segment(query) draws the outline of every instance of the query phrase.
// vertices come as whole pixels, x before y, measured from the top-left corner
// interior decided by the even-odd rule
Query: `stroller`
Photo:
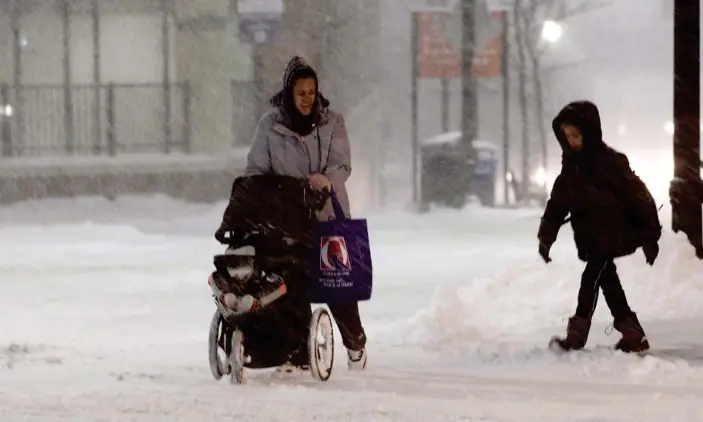
[[[231,383],[244,383],[244,368],[259,369],[277,367],[287,363],[309,370],[314,379],[326,382],[331,376],[334,354],[334,339],[332,317],[326,308],[321,307],[312,312],[310,302],[307,297],[308,269],[317,219],[316,214],[324,205],[330,192],[312,190],[306,180],[276,175],[238,177],[233,183],[231,196],[221,224],[215,235],[216,239],[227,247],[225,253],[214,256],[214,270],[208,281],[212,291],[216,309],[211,321],[209,337],[209,358],[211,371],[216,381],[229,374]]]

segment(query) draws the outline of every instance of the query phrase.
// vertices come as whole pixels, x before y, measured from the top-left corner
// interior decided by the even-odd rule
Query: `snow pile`
[[[197,235],[211,235],[219,224],[226,205],[225,201],[213,204],[187,202],[160,194],[153,195],[125,195],[112,200],[98,196],[90,196],[67,199],[44,199],[27,201],[0,207],[0,227],[37,225],[42,226],[51,225],[53,230],[56,225],[74,225],[88,223],[99,225],[130,225],[132,229],[145,233],[159,233]]]
[[[549,328],[555,333],[562,333],[567,319],[574,311],[581,273],[585,264],[577,260],[570,231],[566,226],[552,251],[553,262],[546,266],[537,255],[535,239],[534,257],[511,260],[511,265],[493,276],[470,278],[461,286],[444,285],[437,288],[428,306],[405,323],[404,332],[417,343],[433,349],[443,348],[449,349],[460,344],[468,347],[484,338],[507,338],[523,336],[536,327]],[[617,260],[618,271],[631,306],[641,320],[689,318],[703,317],[703,283],[699,280],[703,269],[703,262],[698,260],[683,234],[675,235],[665,228],[660,244],[661,252],[653,268],[645,264],[643,254],[639,251],[631,256]],[[605,325],[613,321],[601,294],[595,319]],[[467,270],[473,265],[479,266],[480,262],[466,263]],[[665,226],[670,220],[668,216],[661,216]]]
[[[450,348],[468,342],[478,342],[484,340],[481,327],[476,325],[476,309],[470,306],[460,295],[459,290],[448,287],[440,286],[432,300],[428,309],[419,312],[417,316],[411,322],[411,326],[425,328],[431,335],[426,337],[426,333],[420,333],[421,337],[425,337],[437,346],[444,348]]]
[[[405,212],[381,212],[368,216],[372,232],[376,230],[385,231],[404,231],[406,235],[408,230],[414,231],[419,229],[424,230],[445,231],[452,234],[449,238],[460,236],[468,237],[485,234],[505,238],[506,233],[508,236],[521,235],[525,233],[526,222],[531,222],[534,230],[529,232],[529,236],[535,236],[542,210],[533,208],[515,209],[506,209],[488,208],[473,204],[459,210],[435,207],[427,213]]]
[[[34,275],[72,270],[89,270],[118,268],[126,272],[136,267],[157,269],[161,266],[173,268],[175,263],[189,268],[188,259],[198,258],[203,272],[207,270],[213,254],[218,253],[222,248],[212,237],[192,239],[197,248],[183,246],[182,237],[167,235],[145,234],[133,226],[124,224],[104,225],[87,222],[73,225],[64,224],[45,227],[32,225],[23,227],[15,226],[0,227],[0,248],[3,252],[0,256],[1,281],[16,279],[17,274]]]

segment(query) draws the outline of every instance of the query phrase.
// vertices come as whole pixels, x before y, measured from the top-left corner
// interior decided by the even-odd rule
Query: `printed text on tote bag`
[[[343,236],[322,236],[320,240],[320,270],[321,272],[319,280],[322,285],[328,288],[350,287],[354,284],[349,278],[352,266],[347,244]]]

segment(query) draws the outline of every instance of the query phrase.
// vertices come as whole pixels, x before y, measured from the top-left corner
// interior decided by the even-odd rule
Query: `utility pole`
[[[468,183],[468,193],[472,191],[473,174],[476,158],[473,143],[477,136],[478,132],[477,91],[477,84],[475,76],[473,72],[473,64],[475,52],[476,37],[475,30],[475,0],[462,0],[461,8],[462,16],[462,52],[461,56],[462,68],[462,122],[461,126],[462,132],[462,144],[464,153],[469,164],[467,171],[469,173],[466,179]]]
[[[99,156],[102,152],[102,143],[103,137],[101,115],[102,108],[101,91],[101,49],[100,45],[101,35],[101,17],[100,0],[92,0],[91,9],[92,30],[93,66],[94,103],[92,109],[93,113],[92,118],[93,153]]]
[[[265,46],[258,43],[256,43],[251,46],[251,53],[253,70],[252,75],[254,92],[255,106],[255,111],[256,121],[258,121],[264,114],[268,106],[267,101],[269,93],[267,90],[267,77],[264,60],[265,60]]]
[[[418,14],[414,12],[411,19],[411,55],[412,59],[411,66],[411,131],[412,153],[411,183],[412,189],[412,200],[414,205],[419,208],[422,200],[420,180],[419,172],[421,168],[420,163],[419,130],[418,116],[419,90],[418,82],[419,74],[419,31]]]
[[[171,0],[161,0],[161,21],[162,73],[162,103],[164,112],[162,124],[163,136],[163,153],[170,153],[173,141],[172,120],[172,87],[170,75],[171,59],[171,43],[169,17],[173,10]]]
[[[504,204],[509,205],[509,195],[510,187],[507,176],[510,171],[510,150],[509,146],[510,138],[509,128],[510,112],[510,94],[509,90],[510,86],[509,71],[509,17],[508,10],[501,11],[501,57],[502,91],[503,98],[502,102],[503,112],[503,171],[502,175],[504,190]]]
[[[71,69],[71,3],[67,0],[63,0],[60,5],[61,11],[62,33],[63,48],[62,52],[63,75],[64,79],[63,84],[63,90],[64,100],[63,104],[64,110],[64,138],[66,153],[72,155],[75,149],[74,113],[73,98],[73,87]]]
[[[674,120],[675,124],[674,139],[674,177],[691,186],[701,185],[700,170],[701,166],[700,151],[700,0],[675,0],[674,7]],[[689,241],[694,247],[699,258],[703,259],[703,217],[700,203],[692,197],[687,200],[672,204],[672,228],[674,232],[683,231],[687,236]]]
[[[24,99],[23,76],[23,59],[21,26],[21,22],[23,11],[23,6],[19,0],[14,0],[10,3],[12,8],[11,15],[11,22],[13,45],[12,51],[13,63],[13,85],[15,97],[15,103],[13,108],[13,112],[15,117],[15,126],[16,130],[11,134],[10,141],[10,154],[22,155],[24,148]]]
[[[521,110],[522,124],[521,141],[522,139],[522,167],[520,185],[520,199],[526,202],[527,198],[530,174],[530,161],[531,157],[529,123],[529,119],[527,105],[527,73],[525,51],[525,30],[523,18],[523,4],[522,0],[516,0],[513,10],[516,42],[518,54],[518,87],[519,91],[518,98]]]

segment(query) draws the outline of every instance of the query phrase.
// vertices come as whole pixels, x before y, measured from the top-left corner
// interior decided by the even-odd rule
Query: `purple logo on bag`
[[[320,253],[320,270],[326,272],[351,271],[351,262],[345,239],[343,236],[321,236]]]

